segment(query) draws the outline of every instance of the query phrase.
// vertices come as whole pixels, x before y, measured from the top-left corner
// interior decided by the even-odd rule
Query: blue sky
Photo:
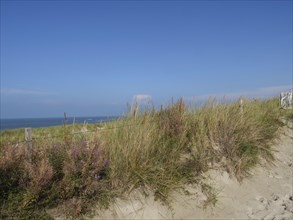
[[[250,97],[266,97],[276,95],[280,92],[291,88],[292,82],[292,1],[1,1],[1,118],[42,117],[62,117],[64,112],[71,116],[108,116],[126,113],[126,102],[132,103],[134,99],[151,102],[158,105],[173,98],[183,97],[188,101],[196,101],[211,96],[237,97],[243,95]]]

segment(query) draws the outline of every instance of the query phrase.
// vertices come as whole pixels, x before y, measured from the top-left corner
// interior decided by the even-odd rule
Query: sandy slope
[[[293,133],[293,129],[288,127],[281,130],[282,134],[279,143],[274,147],[277,152],[275,153],[276,159],[275,165],[265,168],[260,166],[254,171],[254,175],[244,181],[240,184],[234,179],[229,177],[227,173],[220,173],[216,170],[209,173],[218,191],[218,201],[214,208],[209,207],[205,209],[201,208],[205,198],[197,189],[188,189],[192,195],[186,196],[176,193],[172,196],[173,202],[173,211],[166,206],[157,201],[151,196],[145,198],[139,192],[134,192],[129,196],[128,201],[118,199],[116,203],[111,206],[110,209],[101,214],[94,217],[96,219],[192,219],[293,219]]]
[[[192,194],[187,196],[177,193],[171,195],[173,203],[171,211],[167,206],[160,203],[160,201],[155,201],[153,196],[144,197],[137,191],[132,192],[126,200],[117,199],[115,203],[111,205],[109,209],[101,213],[94,216],[88,217],[88,219],[293,219],[293,130],[291,125],[291,128],[286,127],[281,129],[282,134],[279,141],[274,148],[277,152],[275,153],[276,159],[275,165],[266,168],[262,167],[258,167],[250,178],[245,179],[240,185],[235,179],[229,177],[227,173],[221,173],[218,171],[212,171],[208,174],[211,178],[211,182],[216,188],[218,193],[216,206],[212,208],[210,206],[203,210],[203,205],[206,198],[199,190],[193,187],[189,187],[188,191]],[[55,215],[55,219],[62,219],[60,218]]]

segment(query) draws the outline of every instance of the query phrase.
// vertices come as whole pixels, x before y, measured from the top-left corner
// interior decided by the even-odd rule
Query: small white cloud
[[[55,93],[51,93],[38,90],[22,89],[9,88],[5,88],[0,90],[1,94],[8,95],[51,95]]]
[[[133,101],[131,109],[131,113],[133,110],[134,109],[138,110],[141,105],[147,105],[150,103],[148,102],[152,100],[152,97],[150,95],[142,94],[137,94],[139,95],[134,95],[133,97]]]
[[[134,102],[140,103],[143,102],[147,102],[153,99],[152,98],[150,95],[142,94],[138,94],[140,95],[135,95],[133,98]]]

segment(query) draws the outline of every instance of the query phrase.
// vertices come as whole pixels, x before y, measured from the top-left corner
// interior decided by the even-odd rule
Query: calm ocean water
[[[0,119],[0,130],[12,129],[30,127],[34,128],[47,127],[52,126],[63,125],[64,121],[64,118],[34,118],[30,119],[28,118],[25,118],[21,119]],[[85,122],[90,124],[109,121],[114,120],[118,118],[119,117],[78,117],[72,118],[74,117],[68,117],[67,120],[67,124],[72,124],[75,119],[75,123],[85,123]]]

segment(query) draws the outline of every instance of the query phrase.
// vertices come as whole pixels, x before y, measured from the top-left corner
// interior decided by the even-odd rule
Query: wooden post
[[[25,128],[25,139],[26,143],[25,150],[25,158],[27,162],[31,162],[31,158],[32,144],[32,128]]]
[[[240,110],[242,116],[243,114],[243,100],[241,96],[240,101]]]
[[[66,126],[67,122],[67,115],[65,111],[64,113],[64,128]]]

